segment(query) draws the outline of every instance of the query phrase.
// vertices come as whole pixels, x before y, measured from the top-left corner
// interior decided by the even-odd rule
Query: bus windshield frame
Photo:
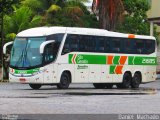
[[[43,58],[42,54],[40,54],[39,50],[41,43],[45,42],[46,41],[46,37],[16,37],[11,52],[10,67],[20,69],[29,69],[37,67],[42,66],[43,62]]]

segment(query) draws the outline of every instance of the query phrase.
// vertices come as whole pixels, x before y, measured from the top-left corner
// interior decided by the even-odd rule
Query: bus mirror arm
[[[6,54],[7,52],[7,48],[8,46],[13,44],[13,41],[6,43],[3,47],[3,54]]]
[[[40,54],[43,54],[45,46],[48,44],[53,43],[56,41],[54,40],[51,40],[43,42],[40,46]]]

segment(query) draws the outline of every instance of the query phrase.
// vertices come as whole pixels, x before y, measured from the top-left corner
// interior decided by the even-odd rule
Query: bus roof
[[[25,30],[17,34],[17,37],[32,37],[45,36],[57,33],[67,33],[65,32],[72,34],[79,34],[88,35],[105,36],[115,37],[132,38],[147,39],[151,39],[155,40],[155,37],[151,36],[139,35],[127,34],[115,32],[113,32],[102,29],[85,28],[71,27],[36,27],[38,28],[33,28]]]

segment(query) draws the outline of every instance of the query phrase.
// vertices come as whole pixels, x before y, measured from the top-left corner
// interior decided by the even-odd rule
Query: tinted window
[[[87,39],[86,41],[85,36],[81,36],[83,35],[79,36],[79,51],[82,52],[87,52],[87,47],[88,43],[87,45]]]
[[[123,53],[132,54],[134,51],[133,44],[133,40],[131,39],[125,39],[124,37],[123,41],[124,45],[123,43]]]
[[[55,43],[51,43],[47,45],[46,44],[44,51],[44,64],[46,64],[50,63],[55,60],[57,53],[56,44]]]
[[[62,54],[65,54],[70,52],[70,40],[68,36],[67,37],[62,51]]]
[[[109,37],[105,37],[105,53],[110,53],[111,52],[111,48],[110,39]]]
[[[60,45],[62,40],[63,40],[63,38],[64,34],[62,33],[58,34],[55,34],[47,36],[47,40],[55,40],[55,44],[56,42],[58,49]]]
[[[145,52],[145,41],[144,40],[136,39],[138,40],[134,40],[134,53],[137,54],[144,54]]]
[[[124,38],[113,37],[97,36],[79,35],[68,35],[66,39],[62,54],[65,54],[71,52],[77,52],[75,51],[82,52],[90,52],[107,53],[118,53],[135,54],[150,54],[154,52],[155,50],[155,41],[153,40],[132,39]]]
[[[85,38],[86,38],[88,48],[87,49],[88,52],[95,52],[95,46],[96,48],[95,41],[94,37],[90,36],[86,36]]]
[[[145,52],[146,54],[150,54],[154,52],[155,50],[155,41],[153,40],[146,40],[146,47],[145,45],[146,49]]]
[[[111,44],[111,52],[114,53],[121,53],[122,52],[121,47],[122,49],[122,43],[121,45],[122,41],[121,43],[122,40],[119,38],[111,38],[111,42],[110,40]]]
[[[96,52],[100,52],[104,53],[105,51],[105,37],[96,37]]]
[[[78,37],[77,35],[69,35],[71,36],[67,37],[67,41],[71,41],[70,42],[69,46],[70,44],[70,50],[71,52],[78,51],[78,40],[79,42]]]

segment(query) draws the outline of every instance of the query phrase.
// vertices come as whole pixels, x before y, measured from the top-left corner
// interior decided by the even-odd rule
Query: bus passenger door
[[[46,45],[44,49],[43,58],[43,63],[45,67],[44,68],[44,83],[54,83],[53,79],[54,67],[53,69],[54,66],[52,62],[54,61],[56,56],[56,52],[54,50],[54,43],[49,43],[51,44]]]
[[[53,64],[48,64],[50,65],[46,65],[44,68],[44,83],[54,83],[54,82],[53,79],[54,81],[53,77],[53,73],[54,67],[53,69]]]

